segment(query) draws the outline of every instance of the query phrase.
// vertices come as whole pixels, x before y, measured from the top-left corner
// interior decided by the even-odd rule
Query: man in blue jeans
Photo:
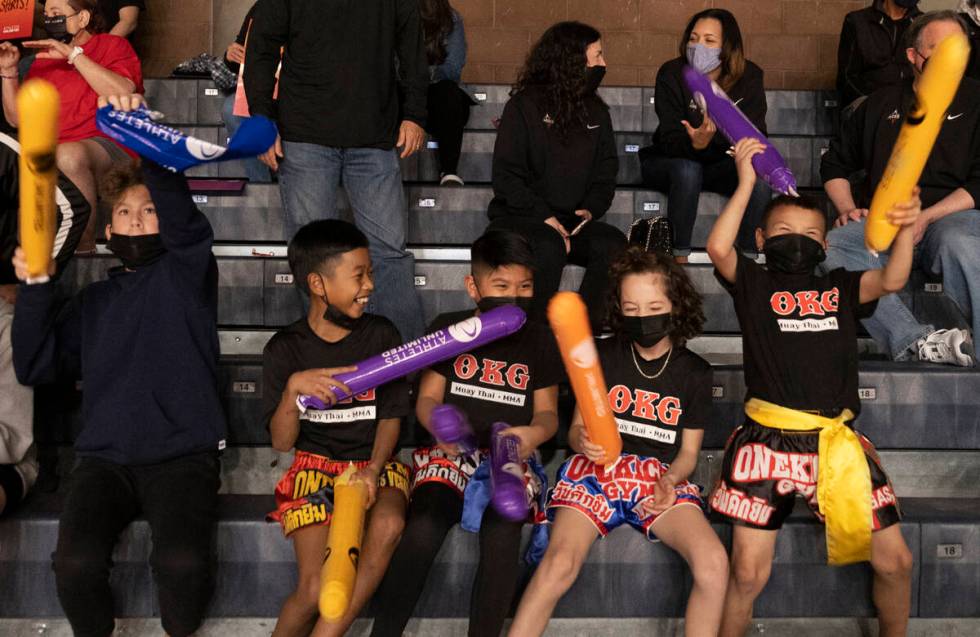
[[[980,82],[965,77],[948,111],[945,121],[919,182],[923,209],[916,230],[915,266],[943,277],[944,291],[972,321],[974,335],[980,330],[980,196],[980,109]],[[855,204],[848,177],[865,168],[868,174],[862,189],[868,198],[881,179],[902,124],[914,103],[913,91],[934,48],[947,36],[965,28],[954,11],[931,12],[915,20],[907,31],[907,57],[913,68],[914,83],[883,88],[871,94],[843,125],[840,138],[834,140],[822,161],[821,172],[825,189],[838,211],[837,228],[828,235],[827,269],[842,267],[859,270],[882,267],[887,255],[874,256],[864,246],[866,208]],[[894,360],[914,359],[965,366],[975,365],[975,351],[969,330],[942,329],[920,324],[895,294],[880,298],[877,311],[863,324],[876,341],[888,347]]]
[[[278,170],[287,237],[312,220],[337,217],[336,198],[338,186],[343,183],[353,208],[355,224],[368,236],[377,289],[367,309],[391,319],[406,340],[420,336],[423,328],[421,305],[414,288],[414,258],[405,248],[407,211],[396,147],[402,147],[402,159],[418,151],[423,141],[429,76],[417,0],[380,0],[369,2],[322,2],[318,0],[259,0],[247,46],[244,82],[251,112],[276,119],[281,136],[261,159],[274,170]],[[282,60],[277,103],[273,102],[280,51]]]

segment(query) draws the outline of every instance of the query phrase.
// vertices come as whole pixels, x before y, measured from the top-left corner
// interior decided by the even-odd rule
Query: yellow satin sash
[[[766,427],[786,431],[819,430],[817,482],[817,499],[820,513],[824,516],[828,561],[832,566],[871,560],[872,494],[870,471],[864,450],[858,435],[844,423],[854,418],[854,414],[846,408],[836,419],[796,410],[754,398],[745,403],[745,413],[753,420]]]

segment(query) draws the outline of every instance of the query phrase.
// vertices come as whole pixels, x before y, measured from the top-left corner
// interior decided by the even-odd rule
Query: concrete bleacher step
[[[659,543],[651,545],[639,533],[623,527],[595,546],[576,583],[556,608],[555,617],[681,617],[691,579],[680,557]],[[902,529],[914,557],[912,617],[968,617],[980,615],[980,500],[907,499],[902,503],[906,518]],[[273,504],[272,496],[224,496],[220,498],[217,532],[217,584],[209,615],[215,617],[270,617],[276,615],[283,600],[295,584],[296,573],[292,547],[275,525],[261,521]],[[778,539],[771,580],[756,604],[756,617],[865,617],[872,614],[869,596],[870,570],[866,565],[827,567],[823,528],[799,505]],[[19,513],[0,522],[0,588],[0,617],[43,617],[60,615],[49,558],[57,535],[58,496],[35,496]],[[438,555],[415,615],[419,617],[465,617],[468,611],[468,597],[477,558],[477,537],[456,528],[451,532]],[[149,528],[140,520],[126,529],[114,554],[113,585],[119,617],[148,617],[158,613],[148,560],[150,548]],[[727,544],[730,527],[716,523],[715,529]]]

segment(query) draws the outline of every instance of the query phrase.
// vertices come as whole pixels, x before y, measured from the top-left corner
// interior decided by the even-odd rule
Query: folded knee
[[[59,169],[68,175],[76,175],[80,173],[92,171],[92,165],[85,147],[80,143],[66,143],[58,146],[57,153],[57,164]]]
[[[109,562],[104,556],[93,553],[89,553],[78,551],[62,551],[55,552],[53,559],[53,568],[59,580],[70,583],[79,582],[83,584],[96,581],[101,577],[107,577],[109,569]]]
[[[560,590],[567,590],[575,582],[581,569],[582,560],[568,551],[559,550],[548,551],[543,559],[539,568],[546,579],[551,585]]]
[[[723,590],[727,585],[729,573],[728,555],[720,544],[717,548],[706,550],[691,564],[692,576],[697,584],[704,587]]]
[[[154,562],[153,567],[160,579],[170,582],[177,582],[181,586],[190,586],[207,581],[211,573],[211,565],[208,555],[199,551],[186,548],[174,548],[162,552],[154,556]]]
[[[900,579],[907,578],[911,573],[913,566],[913,557],[910,551],[907,547],[903,546],[900,548],[892,550],[883,555],[873,556],[872,561],[872,566],[876,574],[882,577]]]
[[[770,573],[770,565],[746,563],[741,564],[733,564],[731,568],[731,584],[741,595],[755,597],[760,593],[767,583]]]

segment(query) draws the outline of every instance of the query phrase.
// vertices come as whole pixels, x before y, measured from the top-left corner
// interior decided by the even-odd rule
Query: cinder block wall
[[[832,88],[836,70],[836,48],[844,14],[867,5],[869,0],[451,0],[465,18],[469,43],[469,61],[464,73],[464,80],[477,83],[510,83],[531,44],[553,22],[569,19],[583,20],[602,30],[609,69],[606,82],[612,85],[653,85],[658,66],[677,55],[680,35],[690,15],[710,6],[728,8],[737,16],[744,35],[749,58],[764,68],[768,88],[805,89]],[[164,77],[182,60],[210,50],[219,56],[235,35],[253,0],[147,0],[147,10],[135,41],[148,77]],[[922,9],[952,8],[956,0],[923,0]]]

